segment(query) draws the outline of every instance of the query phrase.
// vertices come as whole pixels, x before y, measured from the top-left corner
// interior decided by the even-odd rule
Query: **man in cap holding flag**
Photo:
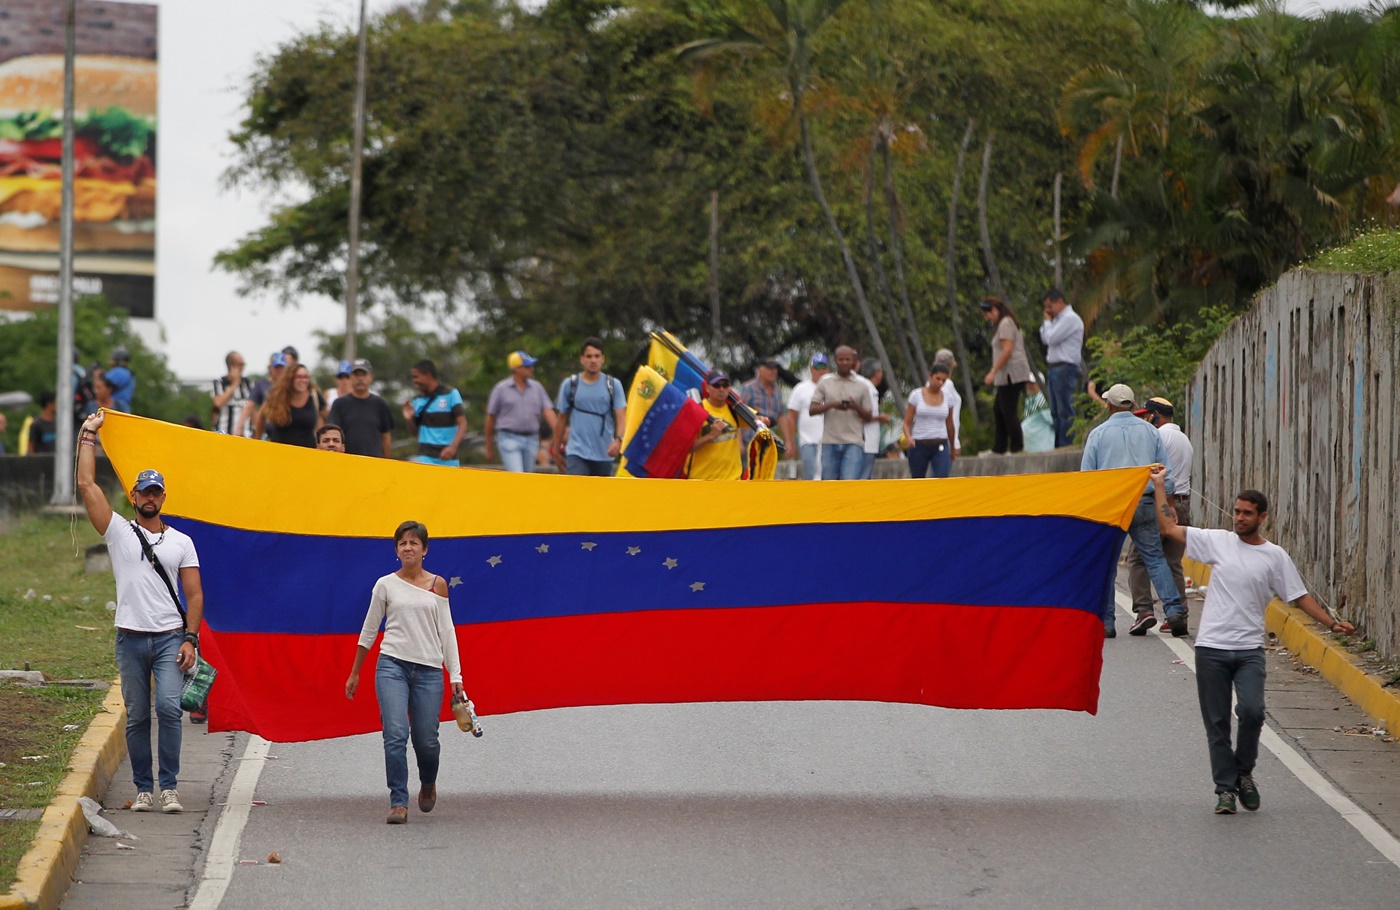
[[[126,740],[136,792],[131,811],[182,812],[177,790],[182,734],[181,693],[184,673],[196,665],[203,608],[203,594],[197,553],[191,538],[166,524],[160,515],[166,499],[165,479],[157,470],[141,470],[128,494],[137,514],[132,523],[114,515],[105,493],[96,481],[94,447],[105,416],[100,412],[87,418],[81,428],[78,444],[77,485],[90,520],[107,544],[117,590],[115,651],[127,717]],[[150,735],[153,679],[155,708],[158,724],[158,765],[159,799],[155,798]],[[181,606],[175,594],[175,584],[184,590],[186,606]]]

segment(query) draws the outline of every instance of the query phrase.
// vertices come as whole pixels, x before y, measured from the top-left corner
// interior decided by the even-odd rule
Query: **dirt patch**
[[[31,691],[11,684],[0,684],[0,762],[4,762],[7,767],[18,766],[24,756],[36,754],[37,749],[52,740],[54,704]]]

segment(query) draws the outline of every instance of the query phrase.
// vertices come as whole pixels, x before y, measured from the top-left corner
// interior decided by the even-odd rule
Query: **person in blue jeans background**
[[[1046,390],[1054,420],[1055,448],[1072,444],[1071,426],[1074,420],[1074,396],[1080,384],[1084,330],[1083,321],[1068,304],[1061,290],[1053,287],[1047,291],[1043,303],[1044,320],[1040,328],[1040,337],[1047,347],[1048,385]]]
[[[823,431],[821,453],[822,480],[845,480],[860,479],[864,462],[864,424],[876,420],[867,386],[854,374],[859,355],[851,346],[839,346],[835,352],[836,372],[828,374],[818,382],[812,396],[808,411],[812,417],[823,416]]]
[[[1157,428],[1134,416],[1134,391],[1122,383],[1110,387],[1103,396],[1110,413],[1109,418],[1090,433],[1083,451],[1080,470],[1086,471],[1168,464],[1168,455]],[[1164,554],[1153,501],[1155,483],[1149,482],[1128,529],[1128,535],[1136,546],[1163,607],[1166,623],[1175,637],[1187,636],[1188,630],[1183,602]],[[1110,572],[1102,605],[1102,614],[1106,638],[1116,637],[1114,586],[1116,576]],[[1156,624],[1155,616],[1146,616],[1133,623],[1129,634],[1142,635]],[[1174,493],[1174,482],[1168,471],[1163,482],[1168,496]]]
[[[136,792],[131,811],[182,812],[177,788],[182,740],[181,692],[184,672],[194,668],[203,610],[203,593],[197,553],[191,538],[166,524],[160,515],[166,498],[165,478],[155,470],[140,471],[128,495],[136,509],[136,520],[115,519],[104,489],[96,482],[94,448],[105,416],[101,411],[83,421],[78,440],[77,485],[92,525],[104,537],[112,565],[117,594],[115,651],[127,715],[126,742]],[[145,556],[144,540],[169,577],[185,594],[184,616],[163,579]],[[151,745],[152,679],[158,730],[158,801],[155,795]]]
[[[407,745],[411,738],[419,775],[418,807],[428,813],[435,807],[440,749],[438,731],[443,705],[443,667],[447,668],[455,700],[464,697],[458,648],[445,580],[422,567],[428,548],[428,530],[421,522],[405,521],[395,530],[394,545],[400,568],[376,581],[345,690],[352,701],[358,688],[361,667],[383,624],[384,634],[374,678],[382,722],[387,784],[391,797],[387,824],[407,823],[408,787]]]

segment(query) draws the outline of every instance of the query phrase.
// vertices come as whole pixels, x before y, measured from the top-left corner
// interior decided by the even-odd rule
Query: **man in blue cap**
[[[488,400],[484,432],[484,454],[489,463],[498,452],[503,467],[508,471],[526,474],[532,471],[539,450],[541,420],[548,424],[552,435],[556,422],[556,417],[548,391],[533,377],[537,360],[521,349],[510,354],[507,359],[512,375],[495,384]]]
[[[324,393],[324,404],[328,408],[339,398],[351,394],[352,386],[352,363],[348,360],[340,360],[337,365],[335,375],[335,386]]]
[[[102,487],[96,482],[94,449],[105,415],[100,412],[83,421],[78,440],[77,485],[91,523],[106,542],[116,584],[117,598],[115,651],[127,716],[126,739],[136,793],[131,811],[182,812],[177,789],[182,733],[181,693],[184,673],[195,667],[203,609],[203,594],[197,553],[191,538],[166,524],[160,515],[167,496],[164,477],[155,470],[140,471],[128,495],[136,510],[135,522],[115,517]],[[153,679],[155,710],[158,723],[158,778],[153,773],[150,729]],[[175,584],[184,590],[185,604],[179,602]],[[159,796],[153,790],[158,780]]]

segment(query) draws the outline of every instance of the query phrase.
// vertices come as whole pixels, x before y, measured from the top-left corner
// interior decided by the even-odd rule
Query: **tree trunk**
[[[709,260],[710,282],[711,328],[713,342],[718,349],[722,334],[719,282],[719,191],[712,191],[710,210]]]
[[[1118,196],[1119,180],[1120,176],[1123,150],[1123,136],[1120,134],[1117,139],[1113,172],[1111,181],[1110,194],[1111,198],[1116,200]]]
[[[995,131],[989,131],[984,147],[978,197],[979,225],[984,272],[991,282],[993,291],[998,297],[1010,304],[1007,293],[994,258],[991,242],[987,212],[987,190],[989,179],[989,167]]]
[[[928,367],[917,324],[911,304],[904,272],[902,252],[902,232],[899,227],[899,209],[894,180],[892,159],[887,133],[881,133],[881,151],[884,169],[885,189],[891,239],[891,249],[893,254],[898,287],[913,351],[917,356],[920,377],[927,377]]]
[[[815,197],[839,246],[849,279],[866,327],[886,375],[888,383],[897,402],[904,400],[904,391],[892,368],[892,364],[875,320],[848,243],[826,199],[816,164],[807,120],[801,108],[801,97],[797,86],[791,86],[794,91],[794,111],[799,126],[803,154],[809,181]]]
[[[1063,289],[1062,247],[1061,238],[1061,210],[1062,172],[1057,172],[1054,183],[1053,218],[1054,242],[1054,287]]]
[[[886,305],[907,370],[906,376],[916,377],[917,364],[913,357],[903,321],[897,309],[883,264],[876,233],[873,197],[875,176],[877,135],[873,139],[868,158],[865,185],[864,202],[866,218],[866,241],[868,253],[876,280],[877,288]]]
[[[976,120],[970,117],[958,152],[949,203],[946,262],[946,280],[948,296],[948,303],[958,360],[961,367],[965,393],[964,399],[971,411],[974,420],[978,420],[978,407],[973,388],[967,350],[959,319],[956,280],[956,226],[959,194],[966,154],[974,134],[976,125]]]

